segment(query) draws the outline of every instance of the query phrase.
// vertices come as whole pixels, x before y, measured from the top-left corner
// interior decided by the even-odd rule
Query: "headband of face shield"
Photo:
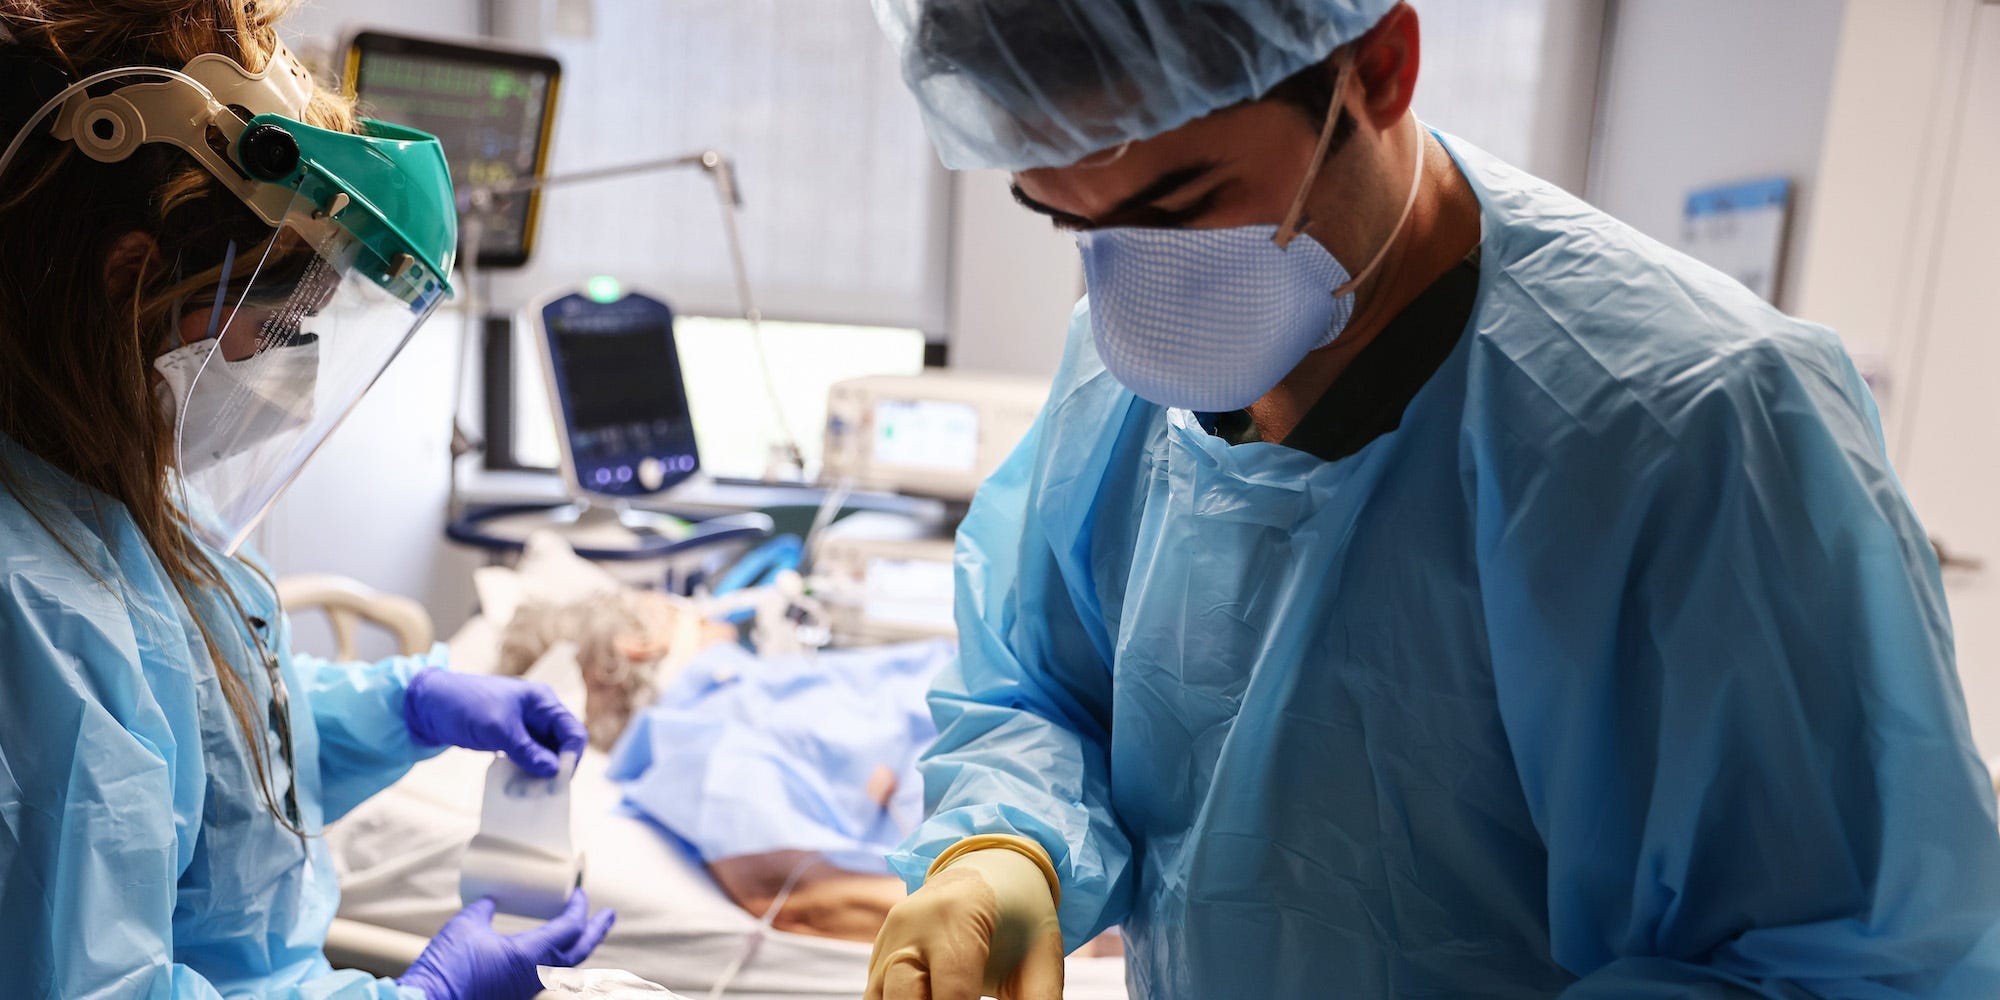
[[[301,121],[315,88],[305,70],[281,47],[262,72],[252,74],[222,54],[203,54],[178,71],[141,65],[95,74],[60,89],[31,114],[0,156],[0,184],[17,152],[30,137],[50,136],[101,162],[120,162],[146,143],[168,143],[194,157],[271,229],[260,243],[228,246],[221,261],[180,262],[183,269],[218,268],[213,293],[179,306],[192,320],[175,331],[206,330],[157,358],[158,394],[176,428],[176,463],[197,528],[217,547],[232,554],[419,326],[453,292],[448,282],[457,236],[451,181],[440,145],[430,134],[365,119],[358,134],[319,129]]]

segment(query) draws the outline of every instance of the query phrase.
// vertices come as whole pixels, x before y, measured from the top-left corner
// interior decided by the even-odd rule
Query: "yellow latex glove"
[[[1065,956],[1056,908],[1058,888],[1053,867],[1041,845],[1017,836],[983,836],[966,839],[941,856],[922,886],[890,911],[873,949],[865,1000],[974,1000],[985,995],[1007,1000],[1061,1000]]]

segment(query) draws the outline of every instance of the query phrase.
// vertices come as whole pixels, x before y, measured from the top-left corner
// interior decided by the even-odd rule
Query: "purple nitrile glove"
[[[538,777],[554,777],[559,769],[559,753],[582,753],[588,742],[587,731],[547,685],[509,677],[458,673],[434,668],[418,672],[409,683],[404,701],[405,722],[416,741],[430,745],[452,745],[475,750],[502,751],[524,770]]]
[[[491,898],[473,902],[444,925],[402,977],[397,985],[419,989],[431,1000],[529,1000],[543,989],[537,966],[573,967],[584,961],[603,940],[615,919],[615,912],[607,908],[590,917],[584,891],[574,890],[563,912],[540,927],[513,935],[501,935],[490,925],[496,908]]]

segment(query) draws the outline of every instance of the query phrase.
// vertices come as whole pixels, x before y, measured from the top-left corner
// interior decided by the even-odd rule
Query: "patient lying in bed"
[[[531,554],[539,578],[589,582],[587,596],[497,595],[490,571],[481,588],[489,608],[507,614],[499,638],[501,672],[523,675],[560,642],[572,646],[593,746],[611,752],[607,776],[621,785],[626,803],[691,848],[730,900],[760,918],[777,905],[771,926],[797,934],[871,942],[890,908],[906,894],[900,879],[888,873],[884,857],[922,819],[923,799],[915,762],[936,735],[924,697],[934,677],[955,655],[952,643],[939,641],[761,659],[736,644],[734,629],[702,622],[685,600],[616,586],[573,555],[545,544]]]
[[[663,596],[628,591],[567,605],[532,603],[520,605],[502,634],[502,671],[523,672],[559,640],[573,644],[586,692],[586,721],[595,745],[612,751],[608,776],[621,784],[628,804],[690,846],[731,900],[758,917],[780,903],[772,926],[796,933],[870,942],[904,889],[881,858],[922,816],[921,790],[914,773],[915,758],[934,737],[922,693],[952,653],[942,642],[764,661],[732,642],[734,632],[686,629],[681,606]]]

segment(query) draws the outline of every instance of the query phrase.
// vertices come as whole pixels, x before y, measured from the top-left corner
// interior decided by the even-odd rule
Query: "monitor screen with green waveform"
[[[366,115],[431,132],[440,139],[459,189],[542,175],[551,138],[560,65],[553,57],[510,49],[365,31],[356,35],[349,46],[346,79]],[[534,192],[499,196],[479,220],[478,264],[483,268],[525,265],[534,242],[539,198]]]

